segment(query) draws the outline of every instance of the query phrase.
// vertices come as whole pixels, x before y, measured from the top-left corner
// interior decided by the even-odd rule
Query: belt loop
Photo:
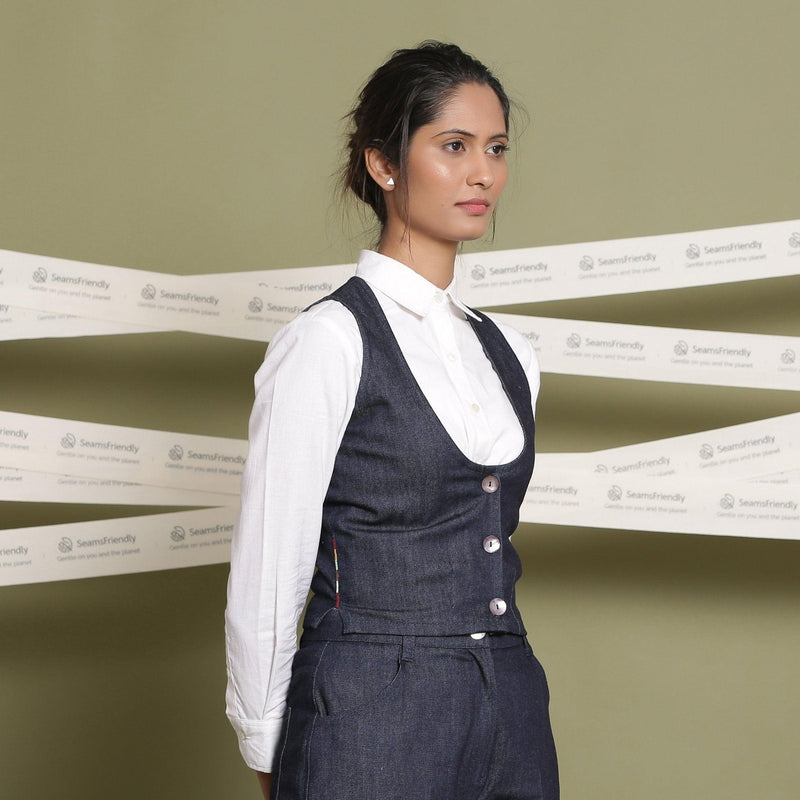
[[[401,652],[400,658],[401,662],[413,662],[416,640],[416,636],[412,636],[402,635]]]

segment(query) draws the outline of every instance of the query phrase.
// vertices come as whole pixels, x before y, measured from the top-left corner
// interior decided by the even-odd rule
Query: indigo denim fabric
[[[345,632],[442,635],[489,631],[525,634],[514,596],[514,586],[521,573],[520,559],[509,540],[518,523],[520,506],[528,486],[534,463],[534,423],[529,385],[523,369],[502,333],[488,317],[470,321],[510,400],[523,428],[525,444],[517,459],[502,465],[480,465],[468,459],[450,438],[412,375],[376,297],[362,278],[354,277],[330,296],[353,312],[363,340],[363,365],[355,406],[338,452],[323,509],[322,532],[306,625],[313,627],[332,606],[340,609]],[[497,536],[499,547],[489,554],[482,545],[487,536]],[[489,604],[497,597],[506,604],[506,613],[494,614]],[[485,479],[493,481],[487,492]]]
[[[430,637],[335,634],[342,621],[335,609],[327,616],[319,639],[308,631],[295,658],[284,728],[274,764],[273,800],[558,800],[558,772],[548,713],[548,691],[544,671],[522,635],[491,634],[477,641],[469,636]]]
[[[488,318],[470,322],[519,417],[525,440],[522,452],[510,463],[486,466],[470,461],[452,441],[414,379],[375,296],[363,279],[353,278],[331,296],[353,312],[363,340],[363,367],[354,409],[339,449],[324,507],[317,567],[300,647],[294,659],[283,730],[273,766],[272,800],[558,800],[558,767],[548,713],[549,696],[545,674],[527,642],[513,589],[521,573],[520,560],[510,541],[534,465],[534,424],[528,379],[504,336]],[[482,638],[472,638],[472,632],[489,632]]]

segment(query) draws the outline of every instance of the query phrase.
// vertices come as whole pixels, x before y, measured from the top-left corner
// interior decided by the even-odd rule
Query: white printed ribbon
[[[728,480],[699,480],[694,476],[662,478],[625,477],[571,470],[548,470],[537,475],[529,488],[521,510],[521,520],[527,522],[617,529],[783,539],[800,539],[800,494],[797,487]]]
[[[628,325],[545,318],[510,314],[490,315],[515,328],[531,341],[543,372],[629,379],[800,391],[800,337],[775,336]]]
[[[460,292],[466,303],[481,307],[671,289],[795,275],[800,274],[800,220],[673,234],[465,255],[458,270]]]
[[[168,432],[59,419],[0,411],[0,465],[27,470],[120,481],[214,493],[238,494],[248,444],[243,440]]]
[[[143,484],[105,478],[68,475],[17,469],[0,466],[0,501],[50,503],[169,506],[188,506],[201,507],[234,504],[239,501],[236,493],[213,492]]]
[[[0,585],[20,584],[166,569],[224,562],[230,558],[230,542],[237,515],[236,508],[225,507],[193,511],[0,531]]]
[[[184,276],[105,266],[10,251],[0,251],[0,287],[4,312],[0,311],[0,332],[5,319],[13,321],[10,309],[15,306],[139,326],[160,330],[181,330],[265,341],[304,308],[332,290],[354,272],[350,265]],[[456,262],[460,294],[466,303],[481,307],[706,285],[800,274],[800,220],[732,228],[587,243],[498,251],[463,256]]]

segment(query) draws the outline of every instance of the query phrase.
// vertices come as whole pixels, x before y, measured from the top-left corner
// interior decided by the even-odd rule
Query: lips
[[[471,214],[481,215],[487,212],[490,203],[486,200],[481,198],[471,198],[471,199],[458,203],[457,206],[461,207]]]

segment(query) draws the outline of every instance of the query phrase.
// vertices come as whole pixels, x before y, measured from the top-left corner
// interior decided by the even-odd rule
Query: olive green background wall
[[[344,115],[361,81],[393,49],[430,37],[457,41],[495,67],[532,121],[513,151],[513,176],[494,240],[478,249],[521,247],[702,229],[800,217],[799,125],[800,5],[794,0],[644,1],[506,0],[502,3],[408,0],[404,3],[171,0],[3,0],[0,17],[0,248],[182,274],[351,262],[365,239],[356,220],[345,234],[332,185]],[[549,672],[565,799],[795,800],[800,786],[800,543],[525,525],[515,538],[527,568],[520,592],[533,643]],[[226,566],[217,566],[0,589],[0,798],[208,799],[257,797],[256,781],[242,763],[223,712],[224,669],[222,627]],[[261,344],[186,334],[156,334],[0,343],[0,410],[244,438]],[[591,450],[716,427],[799,410],[799,394],[545,375],[538,412],[540,450]],[[534,305],[508,310],[619,322],[800,335],[800,281],[792,279]],[[0,528],[144,513],[155,509],[0,503]]]

